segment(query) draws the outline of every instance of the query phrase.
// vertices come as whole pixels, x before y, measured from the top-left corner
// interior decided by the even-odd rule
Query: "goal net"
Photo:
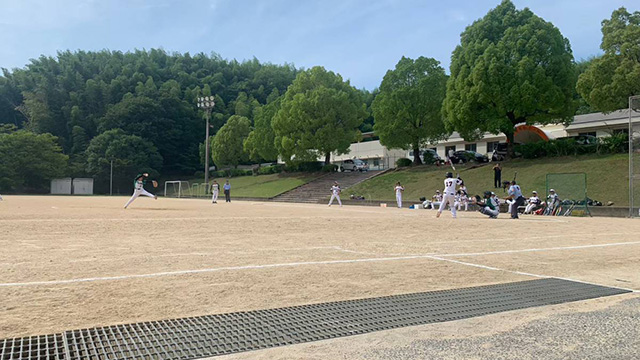
[[[179,198],[192,197],[191,191],[191,187],[189,181],[184,181],[176,180],[174,181],[165,181],[164,188],[164,197],[170,197]]]
[[[640,95],[638,96],[633,96],[629,98],[629,182],[629,213],[630,217],[640,217]]]
[[[554,173],[546,175],[546,188],[547,206],[545,210],[545,215],[566,216],[590,216],[589,205],[590,200],[587,195],[587,177],[585,173]],[[550,201],[549,195],[552,189],[557,196],[558,201]]]

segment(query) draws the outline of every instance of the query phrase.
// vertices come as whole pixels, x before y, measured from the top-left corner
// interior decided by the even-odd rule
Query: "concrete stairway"
[[[277,196],[270,200],[277,202],[315,203],[323,202],[328,200],[331,194],[330,189],[334,181],[338,182],[343,191],[342,197],[347,197],[345,189],[370,178],[374,177],[383,173],[383,171],[370,171],[366,172],[345,172],[328,174],[308,183]]]

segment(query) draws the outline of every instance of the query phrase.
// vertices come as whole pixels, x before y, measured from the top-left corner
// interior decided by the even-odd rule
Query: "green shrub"
[[[327,164],[322,167],[322,172],[336,172],[338,168],[338,166],[334,164]]]
[[[626,153],[628,150],[628,135],[624,134],[617,134],[607,137],[602,137],[598,139],[597,150],[598,154],[603,154]]]
[[[283,168],[281,165],[273,165],[271,166],[259,167],[258,172],[259,175],[263,175],[274,174],[282,172]]]
[[[412,165],[412,161],[410,159],[406,158],[400,158],[396,161],[396,165],[399,167],[407,167]]]
[[[291,164],[292,165],[287,166],[287,170],[293,172],[318,172],[322,170],[323,164],[322,162],[315,161],[312,161],[308,162],[303,162]]]

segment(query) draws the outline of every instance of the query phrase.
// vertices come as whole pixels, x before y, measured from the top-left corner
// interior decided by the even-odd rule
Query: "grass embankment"
[[[587,173],[587,191],[590,198],[603,202],[613,201],[616,206],[628,206],[628,156],[624,154],[604,155],[586,155],[573,157],[548,158],[531,160],[517,159],[501,163],[503,168],[502,180],[512,180],[516,170],[518,183],[522,188],[526,197],[530,196],[531,191],[536,190],[543,196],[546,189],[546,174],[551,173]],[[346,190],[346,194],[355,194],[364,196],[368,199],[393,201],[395,197],[394,188],[396,182],[400,181],[405,188],[403,199],[411,201],[416,201],[423,196],[430,198],[437,188],[442,190],[445,171],[451,171],[450,166],[420,166],[390,172],[366,181]],[[475,168],[465,165],[455,165],[471,194],[478,194],[486,190],[493,190],[493,178],[492,163]]]
[[[291,174],[275,174],[252,176],[245,176],[229,178],[231,186],[231,193],[232,197],[260,198],[270,198],[304,184],[320,176],[319,174],[305,173],[295,173]],[[222,187],[227,178],[216,178],[220,185],[221,195],[222,197]]]

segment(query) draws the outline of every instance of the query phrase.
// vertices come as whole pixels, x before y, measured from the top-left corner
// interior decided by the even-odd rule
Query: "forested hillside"
[[[95,168],[95,164],[87,166],[89,155],[85,152],[95,137],[109,130],[122,129],[121,136],[134,136],[138,138],[126,138],[124,143],[136,142],[148,145],[137,151],[149,152],[145,156],[162,160],[157,171],[166,174],[190,174],[200,169],[199,144],[204,142],[204,114],[196,109],[196,97],[204,95],[216,95],[216,105],[212,115],[212,135],[233,115],[245,116],[253,121],[254,111],[266,103],[269,96],[276,97],[284,93],[298,72],[293,65],[264,64],[255,59],[243,62],[225,60],[217,55],[168,53],[162,50],[153,49],[148,51],[123,52],[113,51],[85,52],[60,52],[55,58],[42,56],[21,69],[4,70],[0,80],[0,122],[37,133],[50,133],[55,136],[64,153],[70,156],[70,171],[72,176],[95,175],[86,172]],[[99,156],[98,167],[102,166],[114,150],[107,149]]]

